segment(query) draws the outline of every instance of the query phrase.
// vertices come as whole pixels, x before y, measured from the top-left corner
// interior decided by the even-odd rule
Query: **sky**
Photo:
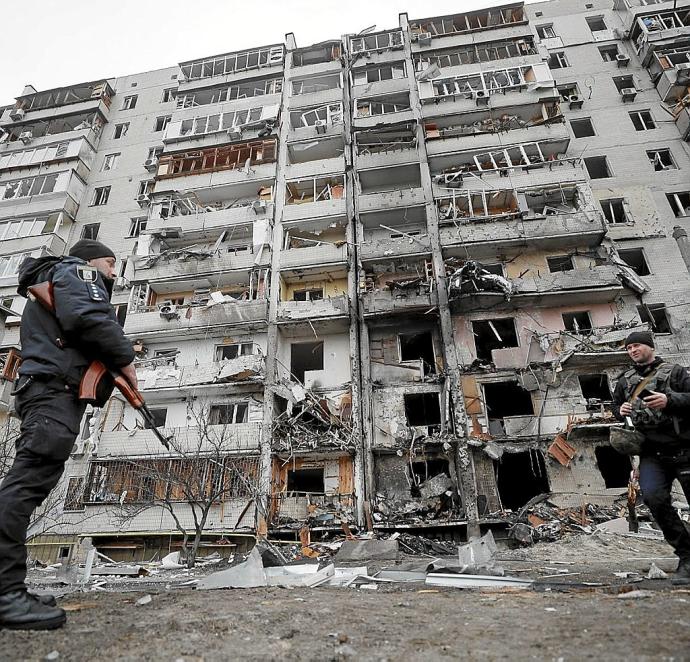
[[[406,11],[410,19],[451,14],[503,3],[488,0],[321,0],[180,0],[25,0],[4,6],[4,28],[0,42],[0,61],[5,65],[0,76],[0,105],[10,105],[27,84],[32,84],[38,91],[105,78],[112,78],[172,66],[182,61],[275,43],[283,43],[285,34],[293,31],[299,47],[357,32],[375,24],[378,30],[398,27],[398,13]]]

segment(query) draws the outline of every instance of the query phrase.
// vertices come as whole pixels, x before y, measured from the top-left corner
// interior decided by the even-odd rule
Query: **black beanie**
[[[115,255],[112,250],[102,243],[94,240],[86,239],[82,239],[73,245],[69,252],[69,256],[80,258],[86,261],[103,257],[110,257],[115,258]]]
[[[655,347],[654,343],[653,334],[647,331],[634,331],[629,334],[626,338],[624,342],[626,349],[628,345],[634,343],[643,344],[653,348]]]

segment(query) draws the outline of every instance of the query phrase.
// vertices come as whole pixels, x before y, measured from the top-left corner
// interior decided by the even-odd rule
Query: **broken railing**
[[[403,37],[402,30],[392,30],[394,31],[382,32],[354,37],[350,38],[349,46],[352,54],[371,52],[380,52],[391,49],[403,47]]]
[[[536,82],[533,67],[516,67],[483,72],[479,72],[475,74],[424,81],[419,81],[420,95],[421,99],[452,97],[458,96],[469,98],[485,97],[496,93],[526,88],[529,83]]]
[[[242,99],[282,93],[283,79],[276,77],[258,80],[243,81],[229,85],[208,90],[199,90],[182,94],[176,97],[176,105],[178,109],[194,107],[225,102]]]
[[[180,63],[180,68],[185,80],[195,80],[215,76],[225,75],[272,65],[283,65],[285,49],[283,45],[276,45],[263,48],[241,51],[218,56]]]
[[[102,100],[109,108],[114,91],[106,81],[100,81],[45,91],[38,92],[18,98],[15,107],[27,111],[51,108],[93,100]]]
[[[265,163],[275,162],[277,151],[277,143],[275,139],[266,139],[201,150],[190,151],[179,154],[161,157],[158,164],[157,178],[162,179],[181,176],[244,168]]]
[[[431,37],[458,34],[494,28],[521,23],[527,21],[522,4],[511,7],[495,8],[443,17],[419,20],[411,22],[409,26],[412,37],[415,41],[425,34],[429,34]]]
[[[344,179],[341,175],[331,177],[320,177],[286,182],[286,205],[302,204],[323,201],[340,199],[344,199]]]
[[[361,99],[357,99],[355,103],[355,117],[359,118],[389,114],[410,110],[410,102],[408,94],[397,94],[373,98]]]
[[[538,51],[530,36],[517,39],[490,42],[449,49],[422,52],[414,55],[415,71],[422,71],[435,63],[439,68],[477,64],[529,55],[537,55]]]
[[[148,219],[164,219],[173,218],[187,221],[191,224],[203,224],[207,219],[211,222],[211,215],[224,211],[252,208],[257,215],[266,211],[267,207],[273,200],[273,189],[269,186],[259,187],[256,197],[213,201],[202,201],[194,191],[157,198],[149,205]]]

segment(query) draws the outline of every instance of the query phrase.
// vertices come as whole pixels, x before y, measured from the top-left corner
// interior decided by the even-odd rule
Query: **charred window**
[[[293,343],[291,346],[291,372],[298,381],[304,382],[305,372],[310,371],[324,370],[323,353],[323,342],[307,342],[305,343]]]
[[[476,355],[478,359],[490,362],[492,361],[492,351],[498,349],[510,348],[519,346],[514,320],[511,318],[498,318],[500,319],[472,321],[472,327],[476,351]]]
[[[412,361],[423,361],[424,369],[424,374],[435,373],[435,359],[433,347],[433,337],[430,331],[425,332],[399,335],[400,358],[401,362]]]
[[[149,407],[152,416],[155,423],[155,427],[161,427],[165,426],[167,415],[167,407]],[[148,421],[144,420],[144,429],[150,429],[153,427]]]
[[[603,374],[587,374],[585,375],[579,375],[578,379],[583,396],[587,402],[587,410],[592,411],[596,411],[600,410],[602,404],[608,404],[613,400],[607,375]]]
[[[287,492],[324,493],[324,467],[318,468],[303,468],[288,471],[287,482]]]
[[[550,491],[543,453],[537,450],[531,449],[527,451],[514,453],[504,453],[501,458],[496,464],[496,476],[498,491],[504,509],[516,510],[522,507],[531,499],[539,495]]]
[[[592,328],[592,322],[588,311],[580,311],[576,312],[564,313],[562,315],[565,330],[574,332],[575,333],[580,333],[586,331],[590,331]]]
[[[423,426],[440,426],[441,422],[440,402],[438,393],[416,393],[414,394],[405,394],[404,398],[405,412],[408,425],[412,427]]]
[[[530,393],[513,380],[504,382],[492,382],[483,384],[486,409],[489,423],[489,433],[500,436],[505,434],[503,419],[507,417],[518,416],[534,415],[534,409]]]

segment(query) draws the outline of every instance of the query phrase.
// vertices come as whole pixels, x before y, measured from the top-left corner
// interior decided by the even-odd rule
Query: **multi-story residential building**
[[[179,63],[179,67],[41,92],[29,87],[0,116],[0,249],[5,409],[10,406],[9,382],[17,366],[21,299],[16,296],[16,269],[23,255],[60,254],[81,237],[95,237],[116,248],[121,264],[113,302],[138,355],[140,385],[160,425],[174,436],[173,452],[166,451],[117,395],[100,411],[88,411],[51,518],[35,525],[36,541],[67,555],[79,536],[92,536],[101,547],[139,559],[171,546],[195,521],[180,481],[202,463],[200,493],[215,495],[203,526],[205,544],[244,543],[258,534],[295,541],[349,529],[409,529],[430,536],[470,536],[545,492],[557,506],[609,505],[625,491],[630,463],[608,445],[611,391],[628,358],[620,343],[633,328],[651,328],[664,357],[688,366],[690,170],[690,2],[638,0],[551,1],[527,5],[515,3],[449,16],[412,19],[401,13],[398,27],[299,47],[291,33],[284,43]]]

